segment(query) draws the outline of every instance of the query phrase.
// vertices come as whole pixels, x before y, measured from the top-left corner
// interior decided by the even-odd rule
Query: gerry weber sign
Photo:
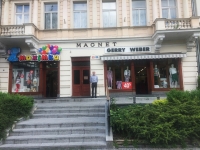
[[[130,53],[133,52],[131,53],[140,52],[151,52],[151,47],[147,46],[142,46],[144,47],[113,47],[115,48],[107,47],[105,49],[105,53]]]

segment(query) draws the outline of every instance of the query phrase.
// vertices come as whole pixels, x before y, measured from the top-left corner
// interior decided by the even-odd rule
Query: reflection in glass
[[[74,84],[80,84],[80,70],[74,70]]]

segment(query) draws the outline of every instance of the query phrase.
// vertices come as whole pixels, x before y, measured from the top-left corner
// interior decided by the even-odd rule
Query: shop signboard
[[[105,49],[105,53],[130,53],[145,52],[151,52],[151,47],[149,46],[139,46],[137,47],[106,47]]]
[[[132,82],[122,82],[122,89],[132,89]]]
[[[8,49],[8,54],[10,55],[8,59],[8,61],[12,62],[21,61],[59,61],[60,59],[60,53],[62,50],[63,49],[59,47],[56,45],[52,45],[48,44],[44,46],[43,47],[38,49],[38,53],[40,54],[36,55],[24,55],[22,54],[18,56],[18,55],[20,52],[21,51],[20,48],[11,48],[9,51]]]

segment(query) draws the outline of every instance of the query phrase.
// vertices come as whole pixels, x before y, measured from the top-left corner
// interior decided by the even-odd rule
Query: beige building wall
[[[183,80],[184,90],[192,90],[196,89],[197,85],[198,70],[197,69],[197,61],[196,52],[194,48],[193,51],[189,52],[187,52],[187,57],[182,59],[182,66],[183,76]]]
[[[0,92],[8,92],[8,88],[9,74],[9,64],[5,58],[0,58]]]

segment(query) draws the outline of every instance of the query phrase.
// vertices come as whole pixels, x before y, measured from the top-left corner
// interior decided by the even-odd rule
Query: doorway
[[[89,57],[85,57],[81,58],[72,58],[72,96],[90,96],[90,64]]]
[[[149,71],[148,62],[143,60],[143,63],[142,61],[138,61],[134,62],[135,66],[135,80],[136,94],[148,94],[149,92],[149,73],[148,73]]]
[[[51,61],[53,62],[43,62],[44,74],[44,78],[43,76],[44,80],[43,83],[44,91],[43,93],[44,97],[57,97],[57,96],[59,93],[59,87],[58,89],[59,85],[59,62],[55,62]]]
[[[57,97],[58,81],[58,71],[56,70],[47,70],[46,73],[46,97]]]

